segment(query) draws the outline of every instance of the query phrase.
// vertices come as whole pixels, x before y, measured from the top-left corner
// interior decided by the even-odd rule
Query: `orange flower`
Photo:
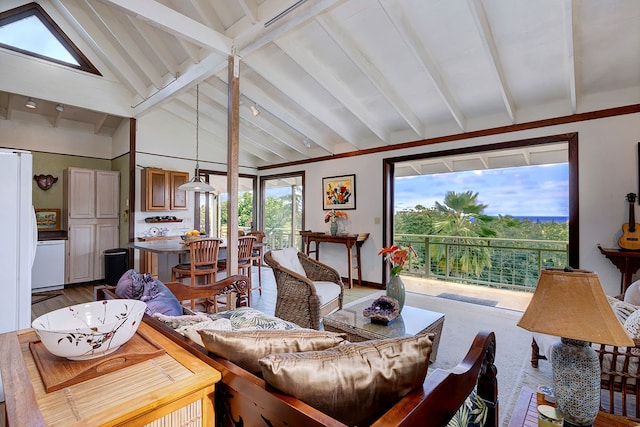
[[[337,211],[331,210],[330,212],[325,215],[324,220],[325,223],[331,222],[335,222],[338,218],[348,218],[348,214],[346,212],[342,211]]]
[[[401,249],[396,245],[395,245],[381,249],[378,253],[378,255],[385,255],[385,258],[391,267],[390,272],[391,276],[397,276],[402,270],[405,264],[409,258],[409,250],[414,256],[418,256],[410,243],[407,249]]]

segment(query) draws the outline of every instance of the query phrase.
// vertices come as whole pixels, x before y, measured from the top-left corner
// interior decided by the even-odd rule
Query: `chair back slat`
[[[248,262],[252,257],[253,245],[256,240],[256,236],[242,236],[244,237],[239,237],[238,242],[238,262]]]
[[[190,256],[190,261],[193,267],[198,267],[208,265],[216,265],[218,260],[219,248],[221,243],[221,239],[208,238],[204,239],[199,239],[189,242]]]

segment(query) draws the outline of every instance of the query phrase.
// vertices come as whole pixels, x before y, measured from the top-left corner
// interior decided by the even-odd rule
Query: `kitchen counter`
[[[67,230],[49,231],[43,231],[39,230],[38,233],[38,241],[57,240],[66,240],[68,239],[67,234]]]

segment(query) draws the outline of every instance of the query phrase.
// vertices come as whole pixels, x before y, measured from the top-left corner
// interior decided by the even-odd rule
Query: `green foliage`
[[[469,191],[460,193],[449,192],[442,203],[436,203],[434,208],[428,208],[421,205],[396,212],[394,219],[394,234],[408,235],[395,244],[412,243],[418,255],[417,260],[413,260],[409,271],[424,271],[427,258],[430,263],[428,270],[435,274],[450,277],[471,278],[494,283],[502,283],[535,288],[540,267],[563,267],[566,263],[566,252],[557,252],[558,243],[543,243],[550,240],[564,242],[568,242],[568,223],[536,222],[527,219],[522,220],[509,216],[490,217],[482,212],[488,206],[477,202],[478,194]],[[497,237],[505,240],[498,244],[505,249],[489,248],[483,237]],[[425,247],[423,235],[431,235],[454,236],[446,239],[448,246],[441,244],[446,240],[430,237],[429,248]],[[509,248],[515,246],[530,248],[534,246],[541,249],[539,254],[535,251],[515,251]],[[536,244],[512,241],[508,239],[537,240]]]
[[[240,194],[238,200],[238,227],[251,227],[253,211],[253,192],[248,191]],[[227,221],[228,201],[221,202],[221,226],[226,229]]]
[[[436,212],[434,208],[427,208],[421,205],[416,205],[415,208],[411,208],[406,210],[402,210],[396,213],[394,219],[394,229],[397,234],[434,234],[433,222]]]

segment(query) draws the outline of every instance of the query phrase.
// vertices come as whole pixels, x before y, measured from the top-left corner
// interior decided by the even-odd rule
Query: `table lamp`
[[[597,274],[584,270],[567,269],[542,269],[536,290],[518,325],[527,330],[561,337],[561,341],[554,345],[551,356],[554,389],[559,409],[563,412],[566,426],[588,426],[592,425],[598,413],[600,405],[600,366],[597,354],[589,343],[594,343],[618,346],[634,346],[633,342],[614,313],[599,281]]]

